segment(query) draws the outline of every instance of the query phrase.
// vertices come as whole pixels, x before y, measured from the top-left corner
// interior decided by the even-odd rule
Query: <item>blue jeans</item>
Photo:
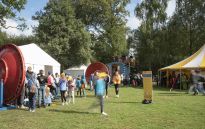
[[[40,86],[40,88],[38,90],[38,104],[40,107],[43,101],[43,105],[45,105],[44,100],[45,102],[45,86]]]
[[[29,92],[29,107],[32,111],[33,110],[36,108],[36,93],[33,93]]]

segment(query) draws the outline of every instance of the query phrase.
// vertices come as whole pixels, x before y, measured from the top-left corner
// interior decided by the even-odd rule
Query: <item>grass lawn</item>
[[[73,104],[62,106],[59,100],[50,107],[46,108],[37,109],[35,113],[31,113],[27,111],[23,110],[18,110],[0,111],[0,129],[76,129],[143,129],[205,129],[205,96],[200,95],[196,96],[189,95],[184,92],[176,91],[171,92],[167,89],[160,89],[154,88],[154,103],[148,105],[140,104],[143,99],[143,89],[139,88],[129,88],[121,87],[120,92],[120,98],[115,98],[114,88],[109,88],[109,98],[105,100],[105,111],[110,116],[103,116],[99,113],[100,111],[100,107],[93,107],[92,104],[97,103],[97,99],[87,90],[88,95],[87,98],[76,98],[76,102],[73,106]]]

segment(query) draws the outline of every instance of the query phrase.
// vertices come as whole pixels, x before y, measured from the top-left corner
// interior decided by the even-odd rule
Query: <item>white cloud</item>
[[[33,31],[32,26],[37,26],[38,24],[38,22],[36,21],[34,21],[30,19],[26,20],[26,24],[28,28],[23,31],[19,30],[16,28],[14,28],[18,26],[18,23],[14,20],[10,19],[6,19],[6,24],[7,28],[8,26],[12,26],[7,29],[2,29],[2,31],[3,31],[10,35],[14,35],[18,36],[20,35],[24,35],[28,36],[33,34],[32,31],[32,29]]]
[[[172,16],[175,10],[176,6],[176,0],[171,0],[168,2],[168,6],[166,10],[167,16],[170,17]]]
[[[134,16],[130,17],[128,17],[128,21],[127,21],[126,25],[132,29],[136,29],[141,25],[141,21]]]

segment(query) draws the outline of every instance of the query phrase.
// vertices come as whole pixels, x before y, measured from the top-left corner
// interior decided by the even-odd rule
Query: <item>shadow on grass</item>
[[[53,109],[49,109],[49,111],[54,112],[66,113],[70,114],[68,113],[79,114],[99,114],[99,113],[85,112],[81,111],[69,110],[65,110]]]
[[[134,102],[124,101],[112,102],[113,101],[107,103],[111,103],[122,104],[122,103],[129,104],[139,104],[140,103],[141,104],[143,102]]]
[[[164,92],[162,93],[157,93],[158,96],[186,96],[187,94],[188,93],[180,92]]]

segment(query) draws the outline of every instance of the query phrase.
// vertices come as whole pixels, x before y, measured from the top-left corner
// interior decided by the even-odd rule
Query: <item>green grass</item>
[[[52,107],[38,109],[34,114],[24,110],[18,110],[0,111],[0,129],[75,129],[73,128],[80,129],[205,129],[205,96],[200,95],[196,96],[189,95],[184,92],[177,91],[169,92],[168,89],[154,89],[154,103],[148,105],[140,104],[143,99],[143,89],[135,88],[129,88],[121,87],[120,90],[120,98],[115,98],[114,88],[109,88],[109,98],[105,100],[105,110],[110,116],[102,116],[100,113],[99,115],[100,109],[99,107],[91,108],[94,103],[98,103],[95,97],[87,91],[88,95],[89,94],[87,98],[76,98],[76,104],[71,104],[67,106],[61,106],[61,104],[58,100]]]

